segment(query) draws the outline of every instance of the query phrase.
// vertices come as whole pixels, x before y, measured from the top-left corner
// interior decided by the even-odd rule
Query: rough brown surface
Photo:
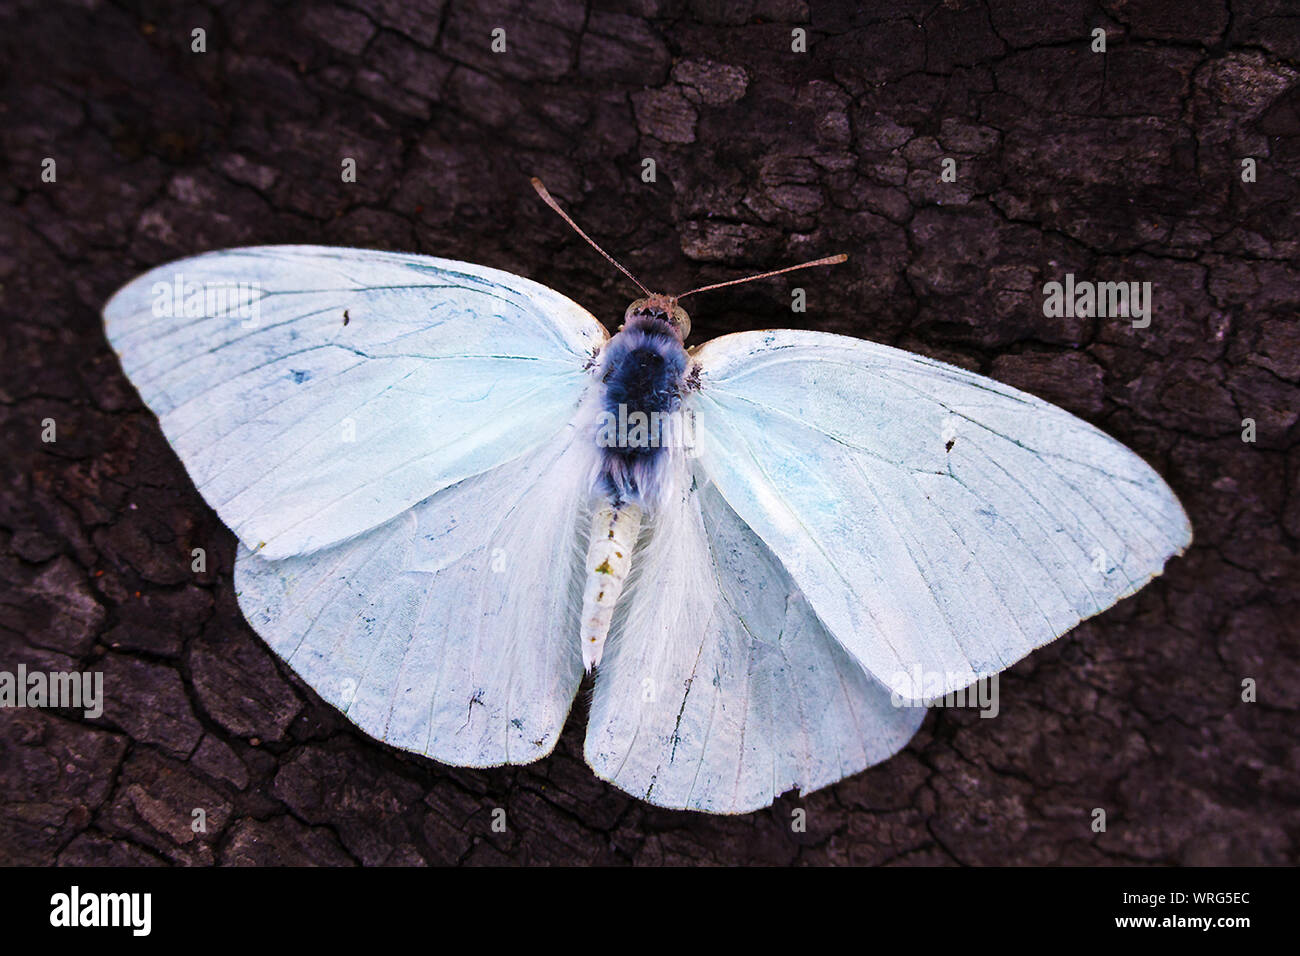
[[[349,0],[335,4],[39,2],[1,6],[4,194],[0,217],[3,348],[0,394],[0,667],[103,670],[108,704],[100,720],[49,710],[0,710],[0,863],[495,863],[499,862],[1294,863],[1300,834],[1300,749],[1297,745],[1300,342],[1300,15],[1288,0],[960,0],[806,4],[797,0],[494,0],[482,3]],[[581,760],[584,695],[555,754],[537,765],[484,772],[448,768],[372,742],[300,683],[244,624],[231,589],[234,538],[202,502],[105,344],[97,311],[117,285],[161,261],[208,249],[261,242],[318,242],[444,254],[518,272],[557,288],[613,322],[633,291],[534,198],[526,176],[539,174],[593,234],[640,275],[671,290],[844,250],[850,265],[709,294],[692,307],[697,340],[744,328],[797,325],[882,340],[989,373],[1085,416],[1148,458],[1183,498],[1197,541],[1155,584],[1004,674],[999,719],[937,710],[902,754],[835,787],[743,817],[720,818],[652,809],[595,780]],[[1153,282],[1157,299],[1150,329],[1115,320],[1043,318],[1042,283],[1065,276]],[[790,313],[792,286],[808,289],[808,312]],[[340,182],[343,156],[357,158],[358,182]],[[495,26],[507,28],[508,53],[489,52]],[[940,182],[941,158],[957,159],[957,182]],[[808,53],[791,52],[793,27],[808,30]],[[207,548],[207,572],[192,573],[190,549]],[[1088,50],[1096,26],[1108,31],[1107,54]],[[193,28],[207,29],[207,53],[190,52]],[[791,832],[792,808],[807,808],[807,832]],[[1242,158],[1258,160],[1257,182],[1242,183]],[[1258,682],[1258,703],[1242,703],[1242,679]],[[43,158],[57,160],[57,183],[41,182]],[[44,418],[57,420],[57,443],[40,441]],[[206,810],[207,833],[190,829],[193,808]],[[507,832],[490,829],[495,807],[507,809]],[[1257,442],[1241,441],[1243,418],[1257,421]],[[641,181],[644,157],[656,159],[657,182]],[[1090,828],[1095,807],[1108,811],[1104,834]]]

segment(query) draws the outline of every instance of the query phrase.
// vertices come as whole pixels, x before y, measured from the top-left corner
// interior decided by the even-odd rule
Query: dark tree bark
[[[0,669],[103,670],[108,704],[101,719],[53,710],[0,710],[0,863],[448,863],[452,862],[1277,863],[1296,860],[1300,797],[1297,757],[1300,338],[1300,15],[1287,0],[1154,0],[801,2],[797,0],[575,0],[405,3],[400,0],[195,5],[123,2],[2,4],[4,201],[0,231],[3,366],[0,390]],[[554,755],[536,765],[482,772],[445,767],[369,740],[283,667],[241,618],[230,581],[235,540],[200,498],[104,341],[98,310],[115,287],[152,265],[207,249],[265,242],[317,242],[439,254],[511,270],[555,287],[615,325],[634,291],[536,199],[527,181],[541,176],[591,234],[649,284],[674,290],[845,250],[850,264],[709,294],[694,302],[695,341],[739,329],[797,326],[873,338],[975,369],[1067,407],[1135,449],[1164,474],[1191,514],[1197,541],[1157,582],[1003,674],[1000,719],[938,709],[902,754],[837,786],[742,817],[721,818],[653,809],[597,781],[581,761],[585,692]],[[1150,328],[1115,319],[1045,319],[1042,285],[1066,275],[1154,283]],[[790,312],[793,287],[806,288],[807,313]],[[1106,29],[1108,52],[1091,52],[1093,28]],[[807,808],[807,832],[792,831],[792,808]],[[490,51],[493,28],[506,29],[507,52]],[[356,159],[357,182],[341,182],[342,159]],[[1242,702],[1244,679],[1258,682],[1258,703]],[[190,570],[194,547],[207,549],[206,571]],[[193,808],[206,810],[207,833],[192,832]],[[807,31],[807,53],[792,52],[793,29]],[[956,182],[940,181],[943,159],[956,160]],[[507,832],[490,828],[495,807],[507,810]],[[1093,808],[1107,810],[1106,832],[1092,831]],[[56,420],[57,442],[41,441],[44,419]]]

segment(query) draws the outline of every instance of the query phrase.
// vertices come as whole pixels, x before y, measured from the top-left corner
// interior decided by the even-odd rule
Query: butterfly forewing
[[[592,316],[557,293],[521,277],[464,263],[427,257],[319,247],[260,247],[211,253],[160,267],[127,284],[104,308],[108,338],[204,497],[247,546],[272,558],[311,552],[377,526],[442,488],[515,457],[558,433],[570,419],[591,377],[583,369],[607,334]]]
[[[1041,400],[970,372],[874,343],[810,332],[772,331],[735,334],[707,343],[694,355],[702,370],[695,404],[701,467],[742,520],[773,550],[835,638],[880,679],[908,699],[933,698],[998,671],[1141,587],[1191,542],[1191,526],[1171,490],[1141,458],[1091,425]]]

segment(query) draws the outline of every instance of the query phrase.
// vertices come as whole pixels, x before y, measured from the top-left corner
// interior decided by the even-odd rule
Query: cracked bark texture
[[[4,201],[0,229],[4,359],[0,395],[0,668],[103,670],[107,702],[101,719],[48,709],[0,711],[0,862],[29,864],[478,863],[1294,863],[1300,827],[1297,720],[1300,500],[1300,251],[1295,214],[1300,172],[1300,14],[1287,0],[893,0],[869,5],[791,0],[574,0],[187,4],[84,1],[2,5]],[[527,176],[539,174],[599,241],[657,288],[683,288],[844,250],[850,264],[709,294],[692,308],[697,341],[733,330],[794,325],[882,340],[992,375],[1092,420],[1152,462],[1184,501],[1197,542],[1158,582],[1003,674],[1000,717],[937,710],[898,757],[826,790],[738,818],[655,810],[594,779],[581,759],[585,692],[554,755],[534,766],[477,771],[444,767],[369,740],[281,666],[242,619],[231,586],[234,539],[199,498],[104,341],[98,309],[118,285],[152,265],[202,250],[261,242],[315,242],[423,252],[491,265],[542,280],[614,324],[634,292],[532,195]],[[1070,273],[1093,280],[1152,281],[1156,300],[1150,329],[1115,320],[1043,318],[1042,284]],[[1088,50],[1093,27],[1108,32],[1106,55]],[[808,312],[790,312],[792,287],[807,289]],[[341,158],[357,159],[357,183],[341,183]],[[507,29],[507,53],[490,52],[492,28]],[[942,158],[957,160],[957,182],[940,182]],[[791,52],[793,28],[807,30],[808,53]],[[1258,181],[1242,183],[1242,158],[1257,159]],[[207,571],[191,572],[193,547],[207,548]],[[1245,677],[1258,681],[1258,703],[1241,702]],[[57,160],[57,183],[41,182],[43,158]],[[206,29],[207,53],[191,53],[192,30]],[[791,830],[793,808],[807,808],[806,833]],[[57,443],[40,441],[44,418],[57,421]],[[656,160],[657,182],[641,181],[642,158]],[[207,833],[192,832],[192,809],[206,810]],[[1242,419],[1257,421],[1257,442],[1242,442]],[[493,808],[506,809],[507,831],[491,830]],[[1108,812],[1104,834],[1090,828],[1096,807]]]

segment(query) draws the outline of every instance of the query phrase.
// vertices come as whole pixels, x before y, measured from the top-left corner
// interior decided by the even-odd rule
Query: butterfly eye
[[[674,305],[671,311],[671,315],[669,321],[677,332],[680,340],[683,342],[690,336],[691,324],[689,316],[680,306]]]

